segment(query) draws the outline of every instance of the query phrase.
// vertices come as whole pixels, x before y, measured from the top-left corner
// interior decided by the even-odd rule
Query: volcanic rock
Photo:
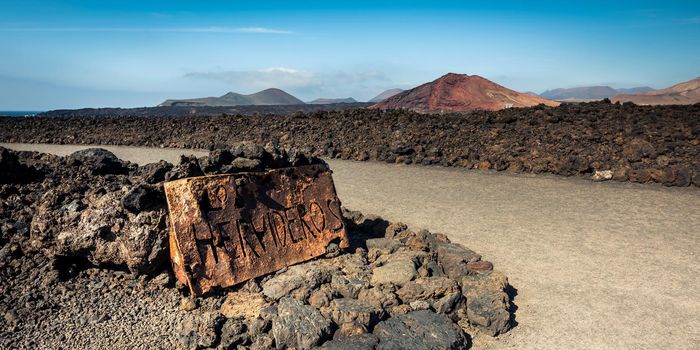
[[[334,335],[334,339],[344,338],[357,336],[367,334],[368,332],[367,327],[364,326],[356,322],[347,322],[340,325],[338,329]]]
[[[623,153],[629,161],[634,162],[641,160],[644,157],[651,157],[654,153],[654,149],[650,142],[642,139],[636,139],[632,140],[623,147]]]
[[[510,328],[510,307],[509,298],[505,291],[508,284],[507,278],[501,272],[493,272],[484,277],[463,276],[459,282],[462,289],[462,293],[466,300],[467,317],[470,324],[479,328],[487,334],[494,336],[506,331]]]
[[[460,290],[456,282],[452,279],[445,277],[422,277],[408,283],[398,290],[397,294],[403,303],[409,303],[420,300],[423,301],[429,301],[430,305],[446,296],[454,299],[460,294]]]
[[[397,94],[371,107],[377,109],[408,109],[420,112],[438,112],[476,110],[498,110],[513,107],[527,107],[542,104],[556,107],[559,103],[539,97],[521,93],[511,90],[479,76],[449,73],[431,82]]]
[[[384,253],[390,254],[392,253],[401,246],[400,242],[389,238],[384,237],[382,238],[378,238],[370,239],[366,240],[366,246],[369,251],[373,249],[382,251]],[[387,230],[393,234],[393,230],[387,229]]]
[[[128,171],[126,164],[120,160],[112,153],[104,149],[98,148],[89,148],[91,149],[80,150],[66,157],[68,160],[72,161],[73,165],[85,167],[87,169],[94,175],[119,174],[126,174]]]
[[[0,184],[5,184],[19,182],[25,182],[36,176],[35,172],[27,166],[19,162],[16,154],[5,148],[0,147]]]
[[[367,283],[361,279],[353,278],[349,278],[345,275],[333,275],[330,286],[332,289],[334,291],[346,298],[357,298],[361,290],[367,287]]]
[[[239,345],[249,342],[250,335],[248,334],[246,325],[244,324],[243,320],[239,319],[226,319],[221,329],[220,342],[219,342],[224,348],[229,349],[235,348]]]
[[[285,271],[278,274],[266,281],[262,283],[263,294],[270,299],[276,300],[291,294],[295,294],[301,298],[306,299],[311,290],[316,288],[323,283],[330,282],[333,268],[328,266],[323,266],[313,263],[291,266]]]
[[[388,319],[379,323],[375,328],[374,334],[380,339],[376,349],[386,350],[393,349],[443,349],[448,350],[466,348],[467,343],[462,330],[455,326],[450,319],[445,316],[436,314],[426,310],[419,310],[396,316]]]
[[[387,264],[374,269],[371,280],[371,285],[376,286],[384,284],[392,284],[400,286],[407,283],[417,276],[417,272],[414,263],[410,260],[402,259],[388,262]]]
[[[324,318],[318,310],[313,307],[304,304],[300,301],[289,297],[285,297],[279,300],[278,312],[272,323],[272,333],[275,339],[277,348],[311,349],[313,347],[320,344],[320,341],[331,334],[331,323],[328,319]]]
[[[153,184],[161,182],[165,180],[165,176],[173,167],[173,165],[162,160],[156,163],[150,163],[139,167],[136,175],[142,176],[146,183]]]
[[[158,207],[163,203],[164,199],[161,190],[153,185],[141,184],[130,189],[121,199],[121,204],[123,208],[133,213],[137,213]]]
[[[326,350],[374,350],[379,340],[375,335],[371,334],[362,334],[353,336],[341,337],[324,343],[319,349]]]
[[[358,300],[363,303],[371,306],[378,309],[389,309],[400,304],[400,302],[397,297],[393,290],[393,287],[389,286],[380,286],[382,285],[368,289],[362,289],[358,295]]]
[[[184,321],[177,326],[176,332],[182,346],[187,349],[197,349],[210,347],[219,341],[219,333],[226,319],[213,312],[207,312],[200,316],[196,316],[192,314],[188,314]]]
[[[95,179],[100,186],[87,189],[82,180],[66,181],[57,188],[49,191],[44,195],[31,223],[31,235],[36,242],[45,246],[52,255],[63,256],[83,256],[94,264],[125,265],[135,272],[147,273],[163,266],[167,258],[166,249],[168,223],[165,202],[155,198],[153,203],[144,199],[140,204],[138,200],[127,200],[126,210],[121,201],[134,189],[129,187],[126,176]],[[148,207],[149,210],[140,211],[132,205]]]
[[[250,319],[258,317],[262,309],[268,306],[268,304],[260,293],[240,292],[229,292],[227,295],[225,300],[220,309],[221,314],[228,318],[246,318]]]
[[[385,315],[382,309],[375,308],[361,302],[356,299],[346,298],[340,298],[332,301],[329,306],[321,309],[320,311],[338,325],[354,322],[368,329],[370,329]]]
[[[481,256],[470,250],[460,245],[450,243],[448,244],[444,243],[442,244],[438,244],[436,248],[438,258],[443,270],[449,277],[454,279],[464,275],[472,273],[472,272],[467,263],[481,260]]]

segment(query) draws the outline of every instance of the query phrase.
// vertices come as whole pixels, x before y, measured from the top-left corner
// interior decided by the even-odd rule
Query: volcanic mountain
[[[648,86],[641,86],[643,87],[622,88],[618,88],[616,89],[618,94],[633,94],[651,92],[656,91],[655,89]]]
[[[618,91],[608,86],[585,86],[587,87],[563,88],[559,88],[546,91],[540,94],[541,97],[561,101],[577,101],[600,100],[611,97],[619,93]]]
[[[409,109],[421,112],[439,112],[477,110],[498,110],[511,107],[525,107],[543,104],[550,106],[556,106],[560,103],[535,96],[532,96],[509,89],[477,75],[472,75],[449,73],[431,82],[424,84],[410,90],[404,91],[370,107],[377,109]]]
[[[567,101],[571,102],[588,101],[601,100],[605,98],[609,98],[620,93],[636,93],[654,91],[654,89],[647,87],[638,87],[623,89],[615,89],[609,86],[583,86],[585,87],[565,88],[559,88],[545,91],[538,96],[559,101]]]
[[[166,106],[232,106],[255,105],[291,105],[304,104],[304,102],[289,94],[282,90],[274,88],[270,88],[253,94],[245,95],[231,92],[219,97],[211,97],[187,99],[169,99],[158,105],[159,107]]]
[[[357,102],[354,98],[350,97],[346,98],[319,98],[312,101],[306,102],[309,104],[326,104],[345,103],[357,103]]]
[[[615,95],[610,99],[614,102],[632,102],[641,105],[660,105],[683,104],[691,104],[700,103],[700,77],[692,80],[674,85],[668,88],[649,92],[634,94],[623,94]]]
[[[387,99],[388,98],[393,96],[404,91],[403,89],[395,88],[393,89],[386,90],[368,101],[368,102],[377,103],[381,102]]]

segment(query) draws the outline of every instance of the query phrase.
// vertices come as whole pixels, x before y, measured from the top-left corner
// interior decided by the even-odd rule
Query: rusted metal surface
[[[178,280],[188,285],[193,295],[201,295],[216,286],[227,287],[324,254],[329,243],[336,241],[341,248],[348,247],[348,242],[340,207],[330,171],[325,165],[309,165],[273,170],[266,173],[244,173],[188,178],[165,183],[165,189],[170,215],[170,247],[172,264]]]

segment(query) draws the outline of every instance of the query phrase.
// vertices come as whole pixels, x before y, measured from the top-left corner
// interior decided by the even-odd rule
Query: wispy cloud
[[[193,33],[243,33],[266,34],[294,34],[293,31],[270,28],[262,27],[221,27],[214,26],[210,27],[0,27],[0,32],[170,32]]]
[[[235,28],[236,33],[237,32],[248,33],[258,33],[279,34],[293,34],[293,32],[291,31],[274,29],[262,27],[243,27],[241,28]]]

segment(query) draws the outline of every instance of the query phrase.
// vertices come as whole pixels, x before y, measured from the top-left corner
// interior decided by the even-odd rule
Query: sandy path
[[[475,338],[475,349],[636,349],[647,348],[700,349],[700,302],[697,292],[700,288],[700,192],[697,188],[668,188],[638,184],[594,183],[586,180],[543,176],[495,174],[437,167],[399,166],[367,162],[363,163],[332,160],[331,164],[340,197],[347,207],[381,215],[390,220],[400,220],[416,228],[422,227],[447,234],[455,241],[465,244],[480,253],[508,275],[518,293],[515,299],[517,328],[496,340],[480,337]],[[140,163],[163,159],[173,162],[182,150],[146,149],[127,147],[107,147],[121,157]],[[0,145],[17,149],[29,149],[65,154],[75,150],[75,146],[33,145]]]

